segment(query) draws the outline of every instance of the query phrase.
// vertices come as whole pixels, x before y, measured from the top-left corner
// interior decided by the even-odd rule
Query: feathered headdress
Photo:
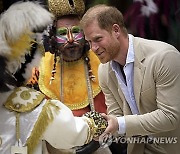
[[[1,63],[4,64],[0,66],[1,75],[0,76],[0,85],[4,85],[0,88],[0,92],[5,91],[9,89],[7,84],[11,85],[12,82],[15,74],[20,68],[21,67],[22,69],[22,63],[24,68],[24,70],[20,72],[19,76],[26,73],[25,68],[27,68],[29,64],[36,60],[34,60],[34,59],[36,52],[37,54],[36,50],[41,40],[42,39],[38,39],[37,34],[38,31],[41,31],[49,25],[53,20],[53,15],[39,4],[40,3],[28,2],[21,2],[13,4],[7,11],[1,14],[0,23],[0,55]],[[6,75],[11,80],[7,83],[6,79]],[[15,79],[16,81],[19,79]],[[5,80],[4,82],[1,80]]]

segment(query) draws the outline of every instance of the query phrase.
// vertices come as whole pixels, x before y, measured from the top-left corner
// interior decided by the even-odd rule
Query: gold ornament
[[[84,1],[82,0],[48,0],[48,3],[49,11],[55,15],[57,17],[59,17],[72,14],[75,15],[82,16],[85,10],[85,8]]]
[[[85,113],[83,116],[87,117],[93,120],[96,126],[95,132],[93,137],[95,138],[98,137],[104,132],[108,125],[108,123],[104,117],[101,117],[103,116],[99,113],[95,111],[92,111]]]

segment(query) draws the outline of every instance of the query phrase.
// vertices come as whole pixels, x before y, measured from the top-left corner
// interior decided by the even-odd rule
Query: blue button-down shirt
[[[122,91],[129,106],[131,110],[132,114],[139,114],[139,113],[135,99],[134,92],[134,57],[134,51],[133,44],[132,35],[129,34],[129,46],[126,61],[126,63],[123,68],[125,74],[126,80],[126,82],[122,74],[120,67],[118,63],[114,61],[111,61],[111,65],[112,69],[115,73],[117,79]],[[119,125],[119,134],[124,134],[126,131],[126,127],[125,120],[124,116],[120,117],[117,117]]]

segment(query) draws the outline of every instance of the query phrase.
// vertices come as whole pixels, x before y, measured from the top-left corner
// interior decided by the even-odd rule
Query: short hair
[[[97,20],[98,24],[101,29],[104,29],[108,31],[109,33],[112,29],[112,25],[114,24],[118,24],[121,28],[124,34],[127,35],[127,30],[125,26],[123,16],[121,12],[116,8],[112,6],[108,6],[104,4],[98,4],[100,5],[96,5],[93,7],[89,8],[82,18],[80,23],[82,27],[82,28],[86,26],[90,23],[95,20]]]

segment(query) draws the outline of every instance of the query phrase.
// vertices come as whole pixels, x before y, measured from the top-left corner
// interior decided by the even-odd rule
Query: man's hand
[[[117,118],[115,116],[111,115],[107,115],[103,113],[101,115],[107,120],[108,124],[108,126],[102,135],[109,134],[109,133],[114,134],[117,130],[118,132],[119,127]]]
[[[108,125],[104,132],[99,136],[95,138],[93,138],[93,140],[98,141],[100,140],[98,139],[104,139],[102,138],[106,137],[110,135],[113,135],[117,130],[118,132],[119,127],[117,118],[115,116],[111,115],[106,115],[105,113],[101,113],[101,115],[108,123]]]

